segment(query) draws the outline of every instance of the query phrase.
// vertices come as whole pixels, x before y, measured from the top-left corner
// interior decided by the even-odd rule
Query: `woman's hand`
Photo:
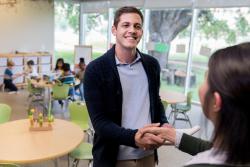
[[[161,127],[153,126],[149,126],[151,125],[147,126],[146,126],[140,129],[139,130],[140,134],[143,135],[147,133],[150,133],[162,138],[164,140],[166,140],[174,144],[175,144],[176,135],[176,131],[175,128],[174,128],[169,125],[165,125]]]
[[[135,140],[136,144],[139,148],[143,148],[145,150],[151,150],[156,149],[165,143],[165,140],[161,138],[162,137],[156,135],[152,133],[146,133],[148,132],[142,133],[141,134],[142,129],[147,128],[154,127],[158,127],[161,125],[158,123],[156,124],[151,124],[144,127],[138,130],[135,136]]]

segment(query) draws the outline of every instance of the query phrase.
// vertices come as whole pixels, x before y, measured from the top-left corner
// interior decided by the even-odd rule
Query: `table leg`
[[[58,158],[54,159],[54,161],[55,167],[59,167],[60,166],[59,163],[59,158]]]

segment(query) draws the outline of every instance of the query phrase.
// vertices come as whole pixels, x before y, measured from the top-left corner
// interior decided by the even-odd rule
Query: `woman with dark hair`
[[[37,71],[37,67],[35,67],[35,64],[33,60],[29,60],[27,63],[27,66],[25,68],[25,72],[24,72],[27,77],[37,77],[38,75]]]
[[[214,125],[215,129],[214,130],[212,142],[207,142],[197,138],[178,132],[173,128],[161,127],[147,127],[140,129],[142,135],[145,133],[154,133],[175,144],[179,149],[192,155],[195,155],[192,160],[187,163],[185,166],[192,167],[243,166],[250,166],[250,112],[249,108],[250,90],[250,43],[244,43],[237,45],[218,50],[211,57],[208,65],[209,69],[206,75],[204,83],[201,86],[199,92],[200,99],[204,114]]]
[[[62,58],[58,58],[56,62],[56,65],[54,71],[55,69],[55,71],[58,75],[62,75],[63,71],[64,59]]]

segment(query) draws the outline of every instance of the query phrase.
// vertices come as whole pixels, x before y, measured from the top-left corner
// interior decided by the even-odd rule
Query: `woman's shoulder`
[[[204,164],[221,164],[219,165],[225,164],[224,161],[225,163],[226,157],[226,152],[224,151],[220,151],[219,153],[219,150],[215,148],[212,148],[210,149],[199,153],[194,156],[193,157],[186,165]]]
[[[215,148],[211,148],[211,149],[200,153],[194,156],[185,166],[186,167],[249,167],[250,165],[234,165],[225,163],[227,154],[227,152],[223,151],[217,152],[219,151]]]

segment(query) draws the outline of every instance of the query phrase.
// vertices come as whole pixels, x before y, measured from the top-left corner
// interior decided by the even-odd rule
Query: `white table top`
[[[84,136],[83,132],[80,127],[68,121],[64,120],[56,119],[52,125],[54,130],[48,131],[30,131],[29,128],[30,124],[28,119],[23,119],[5,123],[0,125],[0,135],[1,133],[0,142],[0,163],[5,162],[21,164],[26,163],[33,163],[56,158],[65,155],[70,152],[78,146],[82,141]]]
[[[160,95],[161,99],[166,101],[170,104],[172,104],[184,102],[186,101],[186,96],[183,94],[178,92],[170,91],[160,91]]]

